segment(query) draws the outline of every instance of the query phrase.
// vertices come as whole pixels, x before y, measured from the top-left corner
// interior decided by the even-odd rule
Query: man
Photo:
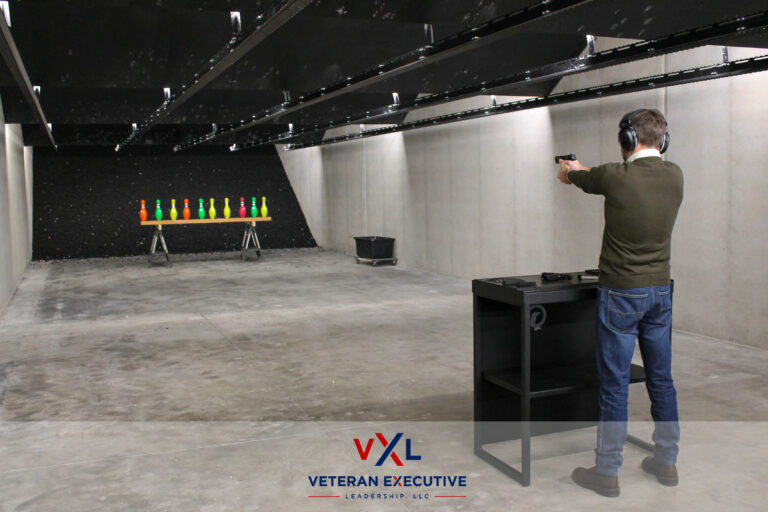
[[[664,485],[678,485],[676,461],[678,452],[679,430],[676,394],[671,374],[671,344],[672,294],[670,288],[670,247],[672,230],[683,195],[683,174],[678,166],[661,158],[669,143],[666,119],[657,109],[640,109],[625,115],[620,122],[619,141],[624,163],[611,163],[589,168],[576,161],[560,161],[559,180],[565,184],[574,184],[585,192],[605,196],[604,213],[605,223],[599,266],[600,271],[598,295],[596,352],[599,381],[599,419],[597,435],[596,467],[575,469],[571,477],[579,485],[606,496],[619,496],[618,471],[623,461],[621,453],[627,434],[627,405],[630,368],[636,338],[638,340],[646,375],[646,385],[651,403],[651,412],[654,422],[654,455],[643,460],[642,468]]]

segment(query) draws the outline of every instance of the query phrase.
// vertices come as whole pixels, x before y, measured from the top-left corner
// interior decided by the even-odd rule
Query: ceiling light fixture
[[[11,23],[10,10],[9,1],[7,0],[2,0],[4,1],[0,1],[0,10],[2,10],[8,27],[11,27]]]
[[[241,15],[239,11],[231,11],[230,14],[233,33],[234,32],[238,34],[242,31]]]

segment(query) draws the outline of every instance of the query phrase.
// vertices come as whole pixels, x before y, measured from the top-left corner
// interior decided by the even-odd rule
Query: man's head
[[[622,156],[625,160],[634,153],[643,149],[665,149],[668,144],[667,131],[667,123],[662,113],[655,109],[639,109],[624,115],[619,124],[619,141],[621,148]]]

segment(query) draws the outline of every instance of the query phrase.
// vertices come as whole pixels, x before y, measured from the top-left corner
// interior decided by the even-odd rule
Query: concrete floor
[[[0,320],[0,510],[761,510],[768,495],[768,353],[704,337],[675,332],[674,368],[684,429],[680,458],[681,485],[676,488],[663,488],[638,468],[644,452],[628,445],[621,475],[622,496],[617,500],[604,499],[571,483],[569,475],[575,465],[592,465],[594,427],[535,439],[533,445],[533,486],[525,489],[472,455],[472,328],[470,282],[400,267],[356,266],[350,258],[318,250],[267,251],[261,261],[243,264],[232,255],[187,256],[170,267],[147,267],[142,258],[34,263]],[[345,500],[352,489],[310,487],[308,476],[317,474],[458,474],[468,475],[469,485],[463,489],[433,491],[431,500],[414,499],[411,491],[392,500]],[[400,468],[359,460],[352,439],[403,432],[423,459]],[[641,385],[630,391],[631,433],[650,437],[648,402]],[[515,443],[503,443],[491,448],[513,463],[518,459]],[[435,498],[435,492],[466,495],[466,498]],[[340,495],[341,498],[308,498],[309,495]]]

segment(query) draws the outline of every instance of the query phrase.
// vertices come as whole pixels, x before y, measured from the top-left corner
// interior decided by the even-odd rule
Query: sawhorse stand
[[[153,258],[156,253],[156,251],[158,240],[160,241],[166,260],[166,263],[170,264],[169,252],[167,246],[163,233],[161,224],[158,224],[154,233],[151,244],[151,248],[150,252],[148,256],[148,264],[152,266]]]
[[[151,243],[151,249],[148,258],[150,266],[153,262],[153,258],[156,254],[158,241],[160,242],[167,263],[171,264],[167,245],[163,233],[163,225],[185,225],[208,224],[223,224],[242,223],[246,226],[244,232],[241,245],[240,257],[242,262],[246,260],[248,251],[252,249],[256,251],[257,257],[261,257],[261,246],[256,231],[256,222],[271,222],[271,217],[239,217],[235,218],[196,219],[180,220],[141,221],[141,226],[156,226]]]
[[[251,222],[245,227],[243,238],[241,245],[241,261],[246,261],[248,250],[251,249],[256,249],[257,258],[261,256],[261,248],[255,228],[255,222]],[[249,247],[251,242],[253,243],[253,247]]]

